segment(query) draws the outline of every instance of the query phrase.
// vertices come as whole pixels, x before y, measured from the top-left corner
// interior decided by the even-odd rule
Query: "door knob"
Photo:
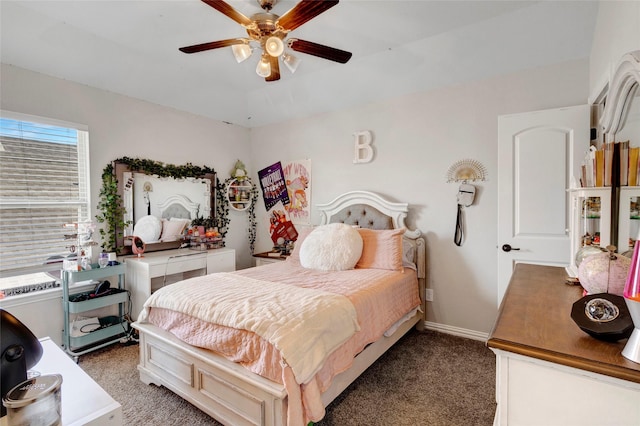
[[[505,252],[509,252],[513,250],[520,250],[520,248],[514,248],[510,245],[509,244],[505,244],[502,246],[502,250]]]

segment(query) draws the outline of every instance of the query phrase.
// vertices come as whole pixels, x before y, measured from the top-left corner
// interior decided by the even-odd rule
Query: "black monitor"
[[[27,370],[33,367],[42,357],[43,349],[39,341],[29,329],[13,315],[3,309],[0,309],[1,314],[0,329],[1,373],[1,392],[2,399],[14,387],[27,379]],[[6,415],[6,407],[2,405],[1,417]]]

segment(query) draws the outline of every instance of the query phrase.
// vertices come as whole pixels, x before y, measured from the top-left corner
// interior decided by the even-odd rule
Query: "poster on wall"
[[[264,202],[266,210],[268,211],[280,201],[284,205],[289,204],[289,199],[281,163],[278,162],[270,166],[259,171],[258,172],[259,179],[263,195]]]
[[[283,205],[289,216],[290,220],[295,224],[310,224],[311,213],[310,215],[311,195],[310,185],[311,177],[311,160],[307,159],[305,160],[291,161],[284,164],[283,169],[284,176],[288,193],[289,203]]]
[[[278,202],[271,210],[269,215],[270,225],[269,232],[275,248],[286,251],[287,242],[297,240],[298,233],[293,223],[289,219],[281,202]]]

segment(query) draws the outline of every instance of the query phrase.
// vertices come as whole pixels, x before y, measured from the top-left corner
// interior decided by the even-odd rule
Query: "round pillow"
[[[304,240],[300,248],[299,256],[301,266],[310,269],[314,269],[326,271],[337,271],[353,269],[360,258],[362,254],[363,242],[362,238],[357,230],[351,226],[341,223],[335,223],[316,227]]]
[[[162,223],[159,218],[149,215],[140,218],[134,227],[133,234],[134,236],[138,236],[145,243],[158,241],[161,234],[162,228]]]

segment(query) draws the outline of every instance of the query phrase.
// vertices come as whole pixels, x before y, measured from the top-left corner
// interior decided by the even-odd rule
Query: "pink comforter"
[[[306,288],[313,288],[344,295],[351,300],[356,310],[360,328],[350,339],[330,355],[324,366],[309,383],[296,384],[290,368],[285,366],[278,351],[269,343],[253,333],[204,322],[187,315],[158,308],[150,308],[148,321],[192,345],[212,350],[258,374],[271,380],[285,385],[288,395],[288,425],[293,426],[323,419],[325,411],[320,396],[330,385],[333,377],[351,366],[354,357],[369,344],[379,339],[385,331],[411,310],[419,306],[418,285],[415,271],[407,268],[402,272],[373,269],[359,269],[336,272],[327,272],[302,268],[297,262],[290,260],[234,272],[236,274],[262,280],[278,282]],[[215,291],[215,275],[213,273],[211,287]]]

